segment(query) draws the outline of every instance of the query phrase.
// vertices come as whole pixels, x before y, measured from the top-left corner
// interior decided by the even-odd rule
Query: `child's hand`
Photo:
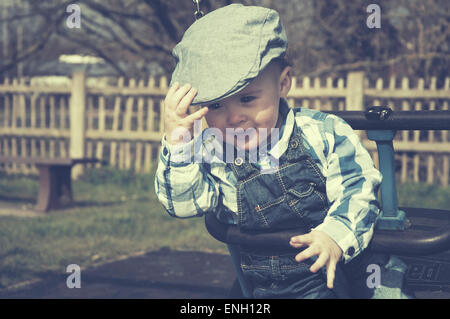
[[[335,276],[336,265],[342,256],[342,250],[333,239],[323,232],[316,230],[314,230],[307,234],[292,237],[290,241],[290,245],[296,248],[307,246],[310,246],[295,256],[296,261],[300,262],[317,255],[318,257],[314,264],[310,267],[310,271],[315,273],[316,272],[325,265],[327,266],[327,287],[332,289]]]
[[[164,129],[167,141],[171,144],[176,144],[189,142],[183,138],[188,131],[192,139],[194,120],[200,120],[208,111],[208,107],[204,107],[189,115],[187,115],[188,109],[197,93],[196,89],[192,88],[190,84],[186,84],[180,88],[178,82],[175,82],[169,89],[164,101],[165,108],[164,117]]]

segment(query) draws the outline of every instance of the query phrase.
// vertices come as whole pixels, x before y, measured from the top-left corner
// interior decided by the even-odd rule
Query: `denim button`
[[[168,153],[168,151],[166,147],[164,147],[163,150],[163,154],[165,157]]]
[[[350,247],[347,252],[347,253],[349,256],[353,256],[354,252],[355,252],[355,248],[354,247]]]
[[[297,148],[298,146],[298,144],[297,139],[296,141],[295,139],[291,141],[290,146],[293,148]]]
[[[241,166],[243,163],[243,159],[239,157],[237,157],[234,162],[235,165],[237,166]]]

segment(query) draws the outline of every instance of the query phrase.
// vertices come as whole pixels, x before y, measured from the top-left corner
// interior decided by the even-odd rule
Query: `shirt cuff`
[[[314,230],[318,230],[324,232],[334,240],[342,250],[343,252],[342,258],[344,261],[346,263],[358,255],[360,251],[358,242],[355,236],[351,230],[341,222],[335,219],[327,219],[321,224],[317,226]]]
[[[187,166],[193,162],[193,153],[194,139],[187,143],[179,144],[170,144],[166,139],[165,133],[161,141],[162,147],[160,157],[163,162],[167,165],[179,167],[177,166]]]

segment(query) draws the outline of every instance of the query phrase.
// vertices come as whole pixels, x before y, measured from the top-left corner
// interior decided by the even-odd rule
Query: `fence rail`
[[[140,80],[119,78],[112,81],[88,78],[82,73],[74,73],[71,79],[65,78],[62,84],[44,84],[35,79],[6,79],[0,86],[0,155],[56,157],[66,157],[95,156],[108,162],[111,166],[123,169],[132,169],[138,172],[149,172],[158,156],[163,127],[163,100],[168,88],[167,78]],[[294,79],[288,99],[290,105],[322,110],[364,110],[367,106],[386,105],[395,110],[448,110],[450,98],[450,78],[446,79],[442,87],[437,88],[434,77],[427,85],[423,79],[417,79],[414,88],[410,83],[410,79],[378,79],[371,84],[362,72],[351,72],[344,78],[311,78]],[[398,177],[403,182],[410,180],[417,182],[438,183],[447,187],[449,179],[450,134],[446,131],[432,131],[399,131],[394,141]],[[37,172],[35,168],[24,164],[4,164],[0,169],[8,172],[33,174]],[[375,143],[368,140],[363,132],[358,132],[364,144],[378,165]],[[73,170],[74,178],[81,173],[82,167]]]

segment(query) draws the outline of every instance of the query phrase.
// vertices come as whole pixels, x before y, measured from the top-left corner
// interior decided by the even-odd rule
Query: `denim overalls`
[[[259,169],[247,161],[237,158],[233,163],[229,163],[237,179],[238,225],[242,231],[271,231],[287,229],[299,229],[299,234],[307,233],[323,221],[329,208],[326,194],[325,179],[320,170],[310,155],[305,151],[300,128],[295,123],[286,152],[279,159],[279,166],[275,173],[263,175]],[[241,268],[245,278],[251,283],[254,298],[337,298],[336,292],[327,288],[325,272],[320,271],[313,273],[309,270],[315,259],[311,259],[298,263],[294,258],[299,251],[273,252],[249,250],[245,247],[240,247],[241,255]],[[337,269],[335,284],[342,287],[339,283],[341,278]]]
[[[287,149],[279,159],[277,170],[273,173],[264,173],[253,164],[235,156],[235,162],[227,163],[233,172],[237,180],[238,225],[242,231],[252,232],[257,231],[267,232],[291,229],[295,229],[298,235],[308,233],[313,228],[322,223],[328,212],[329,204],[327,199],[325,178],[311,156],[305,149],[300,129],[294,120],[294,125]],[[246,281],[250,283],[253,297],[258,298],[410,298],[401,290],[406,265],[398,258],[384,254],[374,254],[366,249],[344,266],[342,261],[337,264],[333,290],[328,289],[326,285],[326,266],[316,273],[312,273],[309,269],[316,259],[316,256],[300,263],[294,260],[300,250],[289,249],[272,251],[264,247],[257,249],[240,246],[240,267]],[[369,265],[379,265],[381,270],[381,285],[375,288],[367,285],[368,274],[367,270]],[[218,215],[229,216],[234,213],[230,211],[220,202],[217,208]],[[285,117],[290,110],[284,100],[280,100],[280,115]]]

